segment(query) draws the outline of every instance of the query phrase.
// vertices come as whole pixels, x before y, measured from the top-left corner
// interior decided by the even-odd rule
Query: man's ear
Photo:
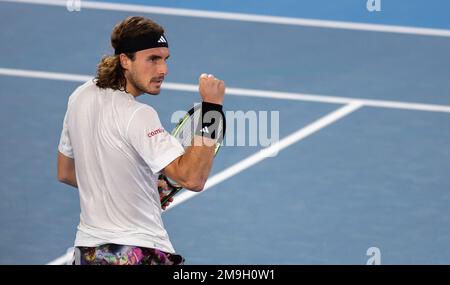
[[[121,65],[123,69],[128,70],[130,65],[130,61],[131,61],[129,57],[128,59],[128,56],[123,53],[119,55],[119,60]]]

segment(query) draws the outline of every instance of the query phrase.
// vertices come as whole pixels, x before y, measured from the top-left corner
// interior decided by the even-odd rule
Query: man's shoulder
[[[73,93],[78,93],[84,91],[92,91],[100,89],[96,86],[94,79],[91,79],[85,82],[81,85],[77,87]]]
[[[92,78],[81,85],[76,88],[69,97],[69,104],[75,100],[80,94],[94,92],[98,90],[98,88]]]
[[[147,129],[148,127],[155,126],[159,126],[160,124],[159,117],[155,109],[147,104],[141,103],[136,101],[132,107],[131,105],[126,112],[126,125],[125,129],[126,129],[125,133],[128,134],[130,129],[137,130]]]
[[[135,101],[132,105],[129,106],[130,121],[133,118],[139,118],[147,120],[151,120],[159,117],[155,109],[151,106],[147,104]]]

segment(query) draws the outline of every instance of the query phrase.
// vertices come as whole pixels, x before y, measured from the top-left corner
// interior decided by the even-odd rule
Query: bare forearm
[[[202,188],[208,177],[212,167],[215,149],[215,140],[204,138],[199,136],[195,136],[193,141],[193,145],[187,148],[185,154],[181,157],[179,162],[180,166],[185,172],[183,176],[187,178],[189,184],[193,183],[201,188]]]

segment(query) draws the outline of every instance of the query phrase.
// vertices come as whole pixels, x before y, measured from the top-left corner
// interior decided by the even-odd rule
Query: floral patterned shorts
[[[96,247],[75,247],[75,258],[73,264],[76,265],[184,265],[184,258],[180,255],[167,253],[157,249],[123,245],[111,244],[106,244]]]

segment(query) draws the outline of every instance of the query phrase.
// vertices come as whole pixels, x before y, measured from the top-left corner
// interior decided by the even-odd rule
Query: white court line
[[[450,37],[450,30],[446,29],[438,29],[388,25],[360,23],[353,22],[335,21],[298,18],[260,15],[237,13],[208,11],[200,10],[173,8],[169,8],[153,6],[126,4],[103,2],[94,2],[81,0],[81,11],[84,9],[93,9],[139,13],[146,13],[179,16],[203,18],[240,21],[301,26],[325,28],[379,32],[407,34],[430,36]],[[58,6],[66,7],[68,1],[64,0],[0,0],[3,2],[8,2],[34,4]]]
[[[20,77],[33,78],[41,79],[56,80],[66,81],[81,82],[85,82],[93,78],[92,76],[74,74],[62,73],[48,72],[42,71],[26,70],[18,69],[0,68],[0,75]]]
[[[178,195],[175,200],[166,210],[167,211],[202,193],[208,189],[258,163],[267,158],[273,157],[274,155],[291,145],[309,136],[344,117],[364,106],[356,100],[326,115],[310,124],[275,143],[269,147],[263,149],[220,172],[208,179],[202,192],[198,192],[186,191]],[[61,256],[50,262],[46,265],[61,265],[66,264],[73,258],[73,252],[68,251],[65,255]]]
[[[247,89],[227,87],[226,91],[227,95],[255,97],[277,99],[304,101],[335,104],[348,104],[357,100],[366,106],[382,108],[404,109],[408,110],[450,113],[450,106],[446,105],[428,104],[405,102],[381,100],[364,99],[356,98],[328,96],[322,95],[271,91],[251,89]],[[92,76],[73,74],[49,72],[4,68],[0,68],[0,75],[43,79],[69,81],[82,82],[92,79]],[[163,89],[178,91],[193,92],[198,93],[198,85],[164,82]]]

